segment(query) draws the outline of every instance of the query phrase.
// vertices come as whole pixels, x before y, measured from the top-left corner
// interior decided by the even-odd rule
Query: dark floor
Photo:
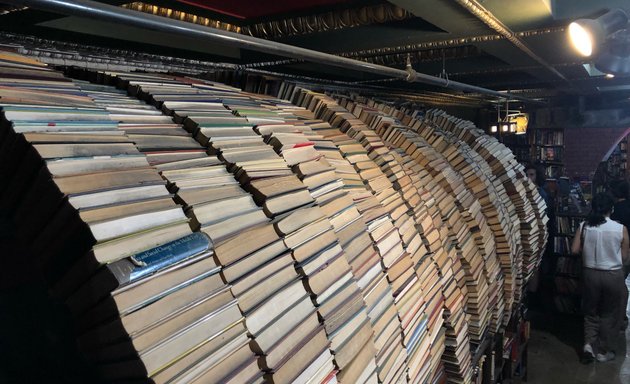
[[[578,354],[582,347],[582,325],[581,318],[574,316],[566,316],[552,315],[547,311],[533,311],[532,316],[532,327],[529,350],[528,384],[630,384],[630,328],[623,333],[619,333],[618,344],[616,348],[617,358],[613,361],[605,363],[596,363],[585,365],[580,363]]]

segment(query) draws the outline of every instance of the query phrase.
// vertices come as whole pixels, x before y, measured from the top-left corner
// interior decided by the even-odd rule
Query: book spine
[[[212,245],[209,238],[204,233],[193,233],[184,237],[146,251],[137,254],[129,258],[118,261],[107,266],[119,282],[121,286],[140,279],[176,263],[203,252],[209,249]]]

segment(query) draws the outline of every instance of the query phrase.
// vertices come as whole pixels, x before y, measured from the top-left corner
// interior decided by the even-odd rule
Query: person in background
[[[532,164],[528,164],[525,168],[526,175],[537,187],[539,193],[543,198],[547,204],[547,211],[548,217],[553,211],[553,200],[544,188],[545,181],[545,177],[544,172],[541,168],[536,166]]]
[[[582,360],[585,364],[593,361],[606,362],[614,359],[613,343],[621,325],[620,320],[621,303],[626,291],[623,266],[628,263],[629,255],[629,242],[627,228],[609,218],[613,208],[613,198],[606,194],[600,193],[593,197],[591,210],[585,222],[581,223],[574,236],[571,249],[574,254],[581,253],[583,264],[582,280],[583,288],[582,304],[584,315],[584,342]]]
[[[611,183],[611,191],[614,198],[615,202],[611,216],[611,219],[616,221],[623,225],[628,230],[630,230],[630,184],[625,180]],[[626,286],[625,294],[622,302],[625,309],[623,316],[623,324],[622,329],[626,329],[628,324],[628,318],[627,314],[628,310],[628,290]],[[626,265],[624,268],[624,280],[626,280],[630,272],[630,268]]]

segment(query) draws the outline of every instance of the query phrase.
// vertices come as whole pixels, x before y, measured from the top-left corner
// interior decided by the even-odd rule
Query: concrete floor
[[[619,335],[616,351],[617,356],[615,360],[605,363],[594,363],[587,365],[580,364],[579,353],[582,347],[582,318],[575,316],[561,316],[532,312],[532,327],[529,348],[528,384],[630,384],[630,328]],[[625,283],[630,286],[630,279]]]

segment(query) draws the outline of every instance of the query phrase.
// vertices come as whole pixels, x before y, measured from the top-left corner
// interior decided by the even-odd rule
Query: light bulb
[[[573,46],[577,52],[581,55],[585,57],[590,57],[593,52],[594,42],[593,35],[578,22],[572,22],[569,26],[569,32],[570,40]]]

